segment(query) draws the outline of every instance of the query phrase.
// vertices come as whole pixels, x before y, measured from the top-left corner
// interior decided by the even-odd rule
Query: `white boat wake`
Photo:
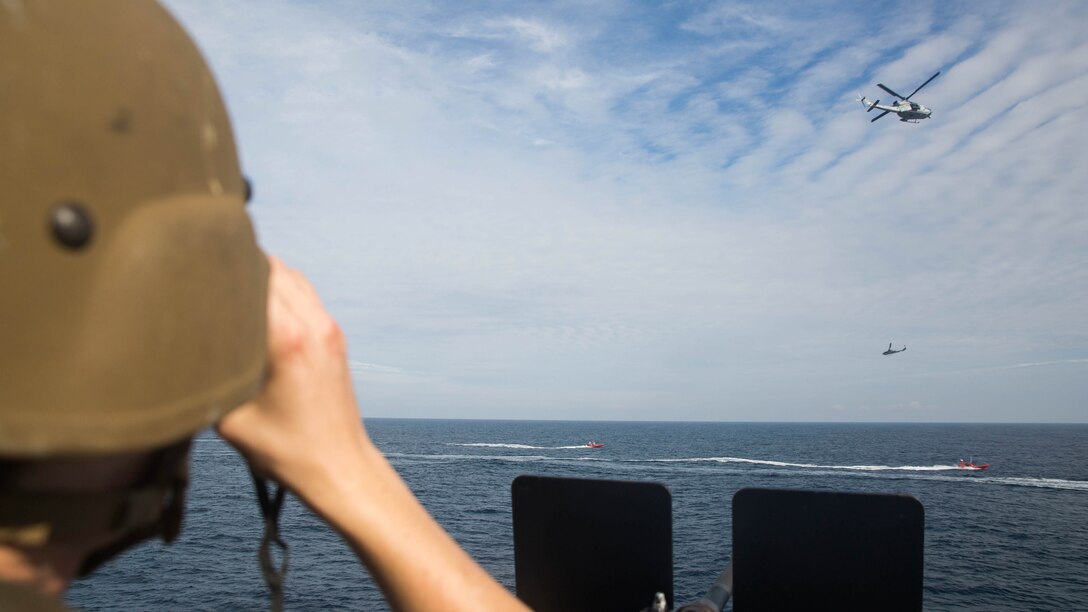
[[[851,470],[862,471],[914,471],[923,472],[960,471],[964,469],[954,465],[931,465],[927,466],[917,465],[892,466],[882,465],[831,465],[804,463],[795,463],[771,460],[754,459],[735,457],[706,457],[704,458],[647,459],[637,461],[671,463],[694,462],[739,463],[780,467],[789,467],[813,469]]]
[[[928,480],[1053,489],[1088,492],[1088,481],[995,475],[993,470],[963,469],[954,464],[916,465],[872,465],[866,464],[846,465],[806,463],[724,456],[710,457],[621,459],[604,455],[551,456],[535,455],[437,455],[388,453],[392,457],[413,458],[421,460],[469,460],[515,462],[555,462],[559,463],[591,461],[600,466],[611,464],[617,468],[630,469],[648,468],[652,465],[660,465],[663,470],[666,464],[680,466],[684,464],[721,464],[750,465],[791,470],[813,470],[812,474],[852,474],[879,478],[881,473],[900,478],[916,478]],[[526,450],[589,449],[586,445],[542,446],[512,443],[481,443],[445,443],[450,446]],[[954,476],[948,472],[964,474],[964,477]],[[979,475],[965,478],[966,474]]]
[[[445,443],[452,446],[471,447],[494,448],[525,449],[548,450],[573,449],[584,449],[589,448],[586,444],[559,446],[539,446],[511,443]]]

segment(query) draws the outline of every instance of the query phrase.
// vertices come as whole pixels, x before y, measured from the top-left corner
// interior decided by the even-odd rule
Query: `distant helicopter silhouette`
[[[902,352],[906,350],[906,345],[902,349],[896,350],[892,350],[892,343],[889,343],[888,349],[881,354],[886,355],[890,355]]]

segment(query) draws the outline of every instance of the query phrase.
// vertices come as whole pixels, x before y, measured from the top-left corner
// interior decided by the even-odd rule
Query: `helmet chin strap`
[[[124,490],[99,492],[91,491],[67,492],[33,491],[18,490],[0,493],[0,543],[8,543],[30,548],[85,535],[112,534],[110,543],[89,553],[79,568],[78,575],[83,577],[124,550],[146,539],[158,536],[169,544],[179,535],[188,478],[188,457],[191,441],[187,440],[157,451],[148,479],[143,483]]]
[[[257,496],[265,526],[263,537],[258,552],[258,557],[262,574],[270,592],[272,612],[281,612],[283,604],[283,584],[286,578],[288,563],[288,551],[286,543],[280,536],[278,521],[284,498],[285,489],[277,484],[274,495],[270,495],[267,480],[251,469],[250,472],[255,485]],[[280,566],[276,567],[273,561],[271,547],[272,543],[278,546],[282,555]]]
[[[168,545],[180,534],[188,477],[188,455],[192,441],[188,439],[158,451],[148,479],[142,484],[120,491],[92,492],[47,492],[16,490],[0,492],[0,543],[29,548],[45,546],[51,542],[92,534],[112,534],[110,543],[89,553],[79,568],[78,577],[84,577],[125,550],[149,538],[160,537]],[[283,603],[283,588],[288,566],[288,547],[280,535],[278,521],[286,491],[281,485],[271,494],[268,480],[250,469],[265,527],[258,554],[261,571],[270,593],[272,611],[281,612]],[[272,545],[279,547],[282,556],[279,566],[274,565]]]

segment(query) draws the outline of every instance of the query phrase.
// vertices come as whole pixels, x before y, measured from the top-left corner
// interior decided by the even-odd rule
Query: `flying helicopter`
[[[905,98],[880,82],[877,86],[900,100],[891,105],[880,105],[880,100],[872,101],[859,94],[858,100],[867,107],[867,113],[875,108],[884,111],[871,120],[872,123],[890,113],[897,113],[901,121],[916,123],[923,119],[931,118],[932,110],[909,99],[940,74],[939,70]]]
[[[886,355],[890,355],[906,351],[906,346],[904,345],[903,349],[895,350],[892,349],[892,343],[889,343],[888,349],[881,354]]]

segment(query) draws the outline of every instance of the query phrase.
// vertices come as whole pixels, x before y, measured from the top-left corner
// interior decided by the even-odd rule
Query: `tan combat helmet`
[[[259,387],[265,362],[265,301],[267,266],[244,208],[248,187],[240,172],[230,123],[212,75],[189,36],[155,1],[1,0],[0,5],[0,459],[107,453],[155,448],[193,435],[251,396]]]

